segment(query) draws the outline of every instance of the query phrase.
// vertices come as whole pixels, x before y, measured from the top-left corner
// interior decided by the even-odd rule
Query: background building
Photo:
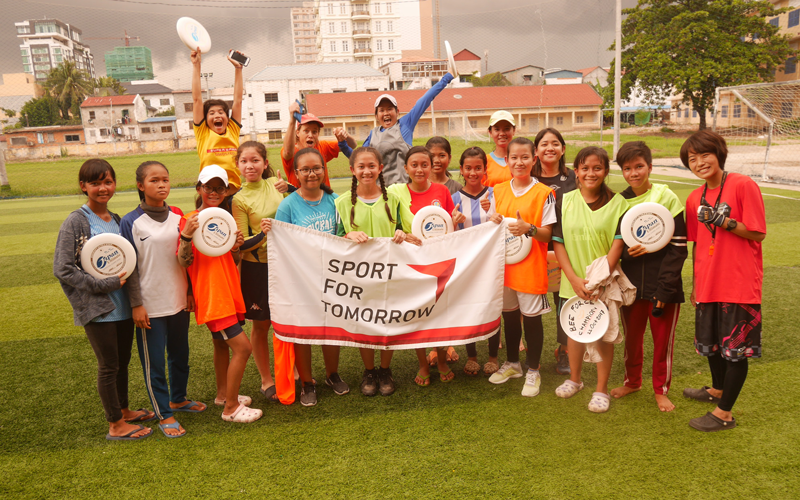
[[[153,80],[154,76],[153,66],[151,52],[149,48],[141,46],[127,46],[123,47],[117,47],[112,51],[105,53],[106,75],[122,82],[126,82],[144,80]]]
[[[0,80],[0,120],[8,120],[2,124],[4,126],[13,125],[23,118],[19,116],[19,112],[24,104],[28,101],[34,98],[41,97],[44,93],[43,88],[37,84],[33,75],[22,73],[16,73],[12,74],[3,74]],[[14,117],[7,116],[4,110],[12,110],[16,112]]]
[[[74,61],[77,68],[87,72],[92,78],[96,78],[93,56],[88,45],[82,44],[82,31],[75,27],[56,19],[44,19],[40,20],[28,20],[15,23],[17,35],[23,42],[20,46],[23,68],[23,72],[34,75],[37,81],[45,81],[51,69],[57,67],[62,61],[69,60]]]
[[[481,68],[482,60],[480,56],[466,49],[464,49],[454,54],[454,58],[456,65],[456,67],[460,75],[460,79],[462,82],[466,81],[465,77],[472,75],[479,77],[482,77]]]
[[[506,79],[510,81],[512,85],[518,86],[533,85],[542,85],[544,82],[544,68],[532,65],[528,65],[521,67],[512,69],[501,73]],[[579,81],[577,82],[570,82],[573,83],[582,83]],[[549,80],[547,83],[551,83]]]
[[[125,95],[121,96],[87,97],[81,105],[81,116],[87,144],[91,144],[121,140],[137,140],[140,135],[138,128],[141,121],[147,119],[147,110],[144,102],[139,95]]]
[[[583,83],[583,74],[577,71],[558,69],[554,69],[550,70],[546,70],[544,75],[545,81],[547,85],[562,85]]]
[[[292,47],[295,64],[310,64],[316,62],[318,52],[316,42],[317,37],[315,29],[315,22],[316,18],[314,6],[314,2],[303,2],[303,6],[291,8],[292,36]]]
[[[148,109],[154,113],[164,112],[174,106],[173,92],[172,89],[160,84],[155,80],[141,80],[130,82],[121,82],[121,85],[125,88],[126,94],[133,95],[140,95]]]

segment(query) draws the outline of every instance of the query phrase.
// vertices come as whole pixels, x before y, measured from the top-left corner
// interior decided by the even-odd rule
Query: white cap
[[[496,124],[501,121],[505,121],[509,122],[512,126],[516,127],[515,121],[513,115],[509,112],[504,110],[500,110],[492,114],[490,118],[489,125],[490,127]]]
[[[373,108],[377,108],[382,100],[386,99],[390,101],[395,107],[398,107],[396,99],[392,96],[388,94],[381,94],[376,100]]]
[[[201,184],[205,184],[215,178],[219,178],[223,181],[225,186],[228,187],[228,176],[226,171],[221,167],[217,165],[208,165],[202,169],[199,175],[198,180]]]

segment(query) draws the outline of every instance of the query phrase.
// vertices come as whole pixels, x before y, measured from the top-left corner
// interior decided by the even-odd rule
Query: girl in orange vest
[[[552,228],[556,221],[556,202],[553,190],[539,182],[531,174],[535,157],[533,144],[529,139],[519,137],[509,143],[507,163],[513,179],[494,186],[497,214],[517,219],[507,225],[512,235],[533,238],[531,251],[521,262],[506,265],[504,284],[503,316],[508,359],[489,379],[490,383],[499,384],[524,376],[519,360],[519,351],[513,347],[519,345],[523,326],[528,347],[527,356],[528,369],[522,395],[529,397],[538,396],[540,385],[539,365],[543,343],[543,328],[541,315],[550,312],[551,307],[547,297],[548,284],[547,271],[547,243],[551,240]]]
[[[512,176],[506,159],[508,155],[508,149],[515,133],[515,121],[511,113],[504,110],[496,111],[490,118],[489,127],[489,134],[495,144],[495,150],[488,155],[487,168],[487,174],[484,184],[489,187],[511,180]]]

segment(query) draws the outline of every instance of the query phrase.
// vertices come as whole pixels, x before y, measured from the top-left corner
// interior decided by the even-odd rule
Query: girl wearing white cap
[[[495,150],[488,155],[487,162],[487,174],[484,184],[489,187],[492,187],[503,182],[507,182],[511,180],[512,176],[506,162],[506,158],[508,155],[508,146],[515,134],[515,121],[511,113],[504,110],[496,111],[490,118],[489,127],[489,133],[495,144]]]

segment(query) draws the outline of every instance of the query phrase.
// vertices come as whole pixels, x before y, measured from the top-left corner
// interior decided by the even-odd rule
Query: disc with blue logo
[[[532,249],[533,240],[526,235],[517,236],[513,236],[508,227],[508,223],[517,221],[517,219],[513,217],[504,217],[505,223],[506,264],[515,264],[520,262],[526,258]]]
[[[181,40],[189,49],[194,50],[199,48],[201,53],[205,53],[209,52],[211,45],[210,37],[206,29],[197,21],[189,17],[182,17],[177,22],[176,29]]]
[[[630,248],[641,244],[650,254],[660,250],[668,244],[674,234],[674,220],[670,211],[662,205],[654,202],[645,202],[630,208],[622,218],[620,229],[623,240]]]
[[[198,216],[198,222],[199,226],[193,235],[193,242],[198,251],[208,256],[214,257],[222,255],[230,251],[235,244],[237,227],[234,219],[232,215],[224,209],[217,207],[210,207],[201,211]]]
[[[136,253],[131,243],[119,234],[103,233],[90,238],[81,249],[81,267],[88,273],[98,279],[104,279],[118,275],[125,271],[123,279],[127,279],[136,267]]]
[[[452,218],[445,209],[435,206],[427,206],[422,208],[416,213],[412,223],[412,234],[423,240],[453,232],[454,228]]]

